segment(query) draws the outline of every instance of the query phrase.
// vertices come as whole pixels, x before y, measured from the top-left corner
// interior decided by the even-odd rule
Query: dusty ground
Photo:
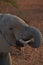
[[[1,12],[5,13],[9,13],[14,14],[20,17],[25,20],[28,24],[36,27],[39,28],[42,33],[43,36],[43,0],[17,0],[18,4],[19,4],[19,8],[16,8],[14,7],[10,4],[5,3],[1,2],[0,3],[0,12],[3,13]],[[40,47],[40,48],[35,49],[30,47],[31,46],[25,46],[24,50],[24,54],[22,53],[21,55],[17,55],[16,53],[16,55],[12,55],[12,57],[13,65],[43,65],[43,43]],[[12,53],[15,53],[15,49],[13,46],[11,49]]]

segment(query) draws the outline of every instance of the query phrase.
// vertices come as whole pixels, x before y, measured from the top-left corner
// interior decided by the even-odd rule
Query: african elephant
[[[27,44],[30,45],[31,47],[36,48],[39,47],[41,44],[42,35],[41,32],[37,28],[28,25],[27,23],[26,24],[24,20],[22,20],[22,19],[15,15],[11,15],[11,14],[3,14],[3,13],[0,13],[0,53],[3,52],[3,54],[2,57],[4,57],[3,59],[6,60],[4,61],[2,60],[5,64],[2,64],[2,65],[11,65],[11,64],[7,64],[7,63],[11,63],[11,62],[8,62],[8,60],[7,59],[9,58],[9,52],[10,52],[10,45],[12,45],[12,46],[17,46],[17,47],[24,47],[25,44]],[[32,38],[34,38],[32,39]],[[6,61],[6,63],[5,62]],[[33,40],[34,39],[34,40]],[[6,58],[5,57],[6,57]],[[2,58],[1,59],[2,59]],[[11,59],[10,59],[11,60]],[[7,61],[6,61],[7,60]]]

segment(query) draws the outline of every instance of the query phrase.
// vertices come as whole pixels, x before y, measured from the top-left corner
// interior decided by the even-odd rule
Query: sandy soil
[[[14,7],[10,4],[5,3],[1,2],[0,3],[0,12],[3,13],[9,13],[14,14],[20,17],[24,20],[26,20],[24,21],[28,23],[28,24],[36,27],[39,28],[42,33],[43,36],[43,0],[34,0],[36,1],[32,0],[24,0],[26,1],[22,0],[17,0],[17,1],[20,6],[21,7],[17,8]],[[25,46],[24,48],[24,52],[20,54],[22,55],[16,54],[14,53],[16,52],[15,49],[16,51],[15,47],[11,47],[12,58],[13,64],[14,65],[43,65],[43,42],[42,45],[38,48],[34,48],[36,49],[29,47],[31,46]]]

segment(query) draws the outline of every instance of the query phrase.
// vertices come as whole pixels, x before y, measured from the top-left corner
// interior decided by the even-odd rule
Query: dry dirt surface
[[[19,8],[16,8],[11,5],[12,4],[8,4],[5,2],[4,4],[1,0],[0,5],[0,13],[10,13],[16,15],[20,17],[24,20],[25,20],[25,23],[26,21],[29,25],[37,27],[42,33],[43,36],[43,0],[17,0],[18,5],[19,3]],[[24,49],[23,54],[22,52],[20,56],[20,54],[16,54],[16,51],[14,50],[18,50],[14,48],[16,47],[11,47],[12,60],[13,64],[14,65],[43,65],[43,42],[42,45],[38,48],[32,48],[29,46],[28,45],[24,47]]]

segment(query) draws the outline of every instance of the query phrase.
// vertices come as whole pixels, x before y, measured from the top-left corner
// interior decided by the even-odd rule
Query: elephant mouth
[[[22,39],[18,40],[22,43],[27,44],[31,42],[34,42],[34,40],[33,36],[28,37],[30,38]]]

